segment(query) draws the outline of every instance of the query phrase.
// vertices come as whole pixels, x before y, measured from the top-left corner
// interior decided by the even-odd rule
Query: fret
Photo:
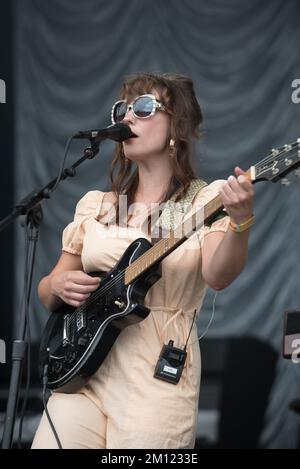
[[[170,230],[169,237],[160,240],[151,248],[142,255],[129,266],[125,270],[125,285],[129,284],[153,265],[157,262],[160,261],[174,250],[177,246],[181,244],[196,231],[202,227],[210,218],[222,208],[222,203],[219,195],[212,199],[204,206],[195,212],[186,220],[182,223],[174,230]]]

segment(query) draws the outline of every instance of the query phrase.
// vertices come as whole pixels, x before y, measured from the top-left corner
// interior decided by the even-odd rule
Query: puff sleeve
[[[99,213],[101,203],[104,193],[100,191],[90,191],[81,198],[77,204],[73,221],[67,225],[62,234],[62,250],[72,254],[81,255],[83,245],[83,241],[85,233],[85,223],[91,218],[96,218]]]
[[[210,184],[200,191],[197,195],[195,199],[195,208],[197,209],[204,206],[208,202],[216,196],[217,196],[221,187],[226,181],[224,180],[216,180]],[[213,222],[211,226],[205,226],[199,230],[198,234],[198,238],[201,249],[203,246],[203,242],[206,235],[217,231],[226,232],[229,226],[230,220],[229,216],[225,216]]]

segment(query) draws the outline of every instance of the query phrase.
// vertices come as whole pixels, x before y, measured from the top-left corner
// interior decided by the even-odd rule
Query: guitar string
[[[76,315],[78,313],[84,312],[85,306],[89,306],[88,302],[89,303],[92,303],[96,301],[102,295],[108,291],[111,287],[115,286],[119,286],[126,269],[124,269],[119,272],[114,278],[109,281],[104,285],[102,287],[100,286],[98,290],[96,290],[95,294],[88,298],[85,303],[84,305],[80,305],[71,315],[71,318],[69,322],[70,326],[77,322],[75,321],[77,320]],[[143,256],[147,253],[147,250],[145,254],[144,252],[137,260],[141,260]]]
[[[99,288],[94,294],[86,300],[85,304],[81,305],[72,312],[70,317],[69,324],[70,326],[74,325],[77,321],[77,313],[83,313],[86,306],[89,306],[89,303],[93,303],[93,302],[97,301],[97,299],[113,286],[120,284],[121,279],[126,269],[125,270],[121,270],[118,274],[105,285],[101,288],[101,285]],[[145,258],[149,251],[147,251],[141,255],[138,259],[138,261],[140,261],[144,258]],[[160,240],[163,241],[164,243],[164,240]],[[132,264],[129,265],[132,266]]]
[[[71,315],[71,318],[69,324],[72,325],[76,322],[76,317],[77,313],[81,313],[84,312],[85,307],[90,305],[87,303],[92,303],[109,290],[113,286],[120,284],[122,277],[125,273],[125,270],[121,270],[116,276],[105,285],[102,288],[100,287],[93,296],[87,299],[84,305],[79,306]],[[292,142],[290,150],[286,150],[284,146],[278,149],[278,154],[276,155],[270,153],[267,157],[263,159],[258,163],[253,166],[260,166],[267,163],[276,157],[276,158],[280,158],[284,155],[287,156],[293,154],[295,149],[300,146],[298,142]],[[144,259],[148,253],[147,251],[141,255],[138,259],[140,261]]]
[[[298,147],[299,147],[299,143],[297,142],[292,142],[294,143],[290,144],[292,148],[291,149],[287,151],[284,147],[282,147],[277,151],[280,152],[276,155],[274,155],[271,153],[265,158],[254,165],[255,167],[261,165],[265,163],[267,163],[276,157],[276,158],[281,157],[285,154],[285,156],[287,156],[293,153],[297,146]],[[293,156],[296,154],[295,152]]]
[[[84,305],[80,305],[79,307],[75,309],[71,315],[69,322],[69,325],[75,325],[73,324],[77,322],[77,313],[81,313],[84,312],[85,307],[90,305],[87,303],[92,303],[96,301],[99,297],[109,290],[112,286],[118,285],[119,286],[126,269],[124,269],[119,272],[114,278],[107,282],[107,284],[103,285],[103,287],[100,286],[98,290],[96,290],[94,295],[93,295],[87,299]],[[148,252],[147,250],[146,252],[141,255],[138,259],[139,261],[144,257],[145,257]],[[129,265],[132,266],[132,264]]]
[[[69,321],[69,325],[74,325],[77,321],[77,313],[81,313],[84,312],[85,307],[90,305],[87,303],[92,303],[94,302],[110,288],[115,285],[120,284],[121,277],[125,274],[125,270],[121,270],[117,275],[117,276],[112,279],[105,285],[101,288],[100,286],[99,288],[92,296],[87,299],[84,305],[80,305],[71,315],[71,317]],[[141,255],[138,259],[138,261],[140,261],[144,258],[145,258],[149,251],[147,251]],[[164,239],[160,241],[164,242]],[[198,229],[200,228],[199,226]]]

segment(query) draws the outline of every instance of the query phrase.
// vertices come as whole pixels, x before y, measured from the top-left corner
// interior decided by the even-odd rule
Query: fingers
[[[234,192],[238,192],[241,193],[244,191],[249,192],[253,192],[253,186],[252,184],[244,174],[241,174],[236,177],[232,176],[229,176],[227,183],[231,188]]]
[[[93,277],[81,271],[72,271],[74,272],[69,272],[68,279],[79,285],[99,285],[100,281],[99,277]]]
[[[92,292],[96,290],[98,285],[90,286],[85,286],[73,283],[67,283],[64,290],[63,294],[64,298],[63,298],[65,302],[73,306],[79,307],[77,306],[79,306],[89,298]]]
[[[70,282],[69,281],[66,285],[66,289],[70,291],[73,291],[77,293],[84,294],[88,294],[94,291],[98,288],[98,282],[97,285],[81,285],[76,283]]]
[[[227,182],[223,185],[222,189],[223,189],[225,194],[229,197],[236,200],[239,198],[242,200],[249,196],[254,196],[254,191],[252,183],[248,179],[244,174],[240,174],[237,178],[232,175],[228,177]]]
[[[237,223],[241,223],[250,217],[253,212],[253,201],[254,191],[252,183],[248,179],[245,172],[241,168],[237,167],[235,169],[236,178],[232,174],[221,188],[219,192],[222,202],[232,220]]]
[[[90,295],[90,293],[88,294],[80,294],[75,292],[71,292],[70,295],[66,295],[65,298],[65,302],[73,306],[79,306],[87,300]]]
[[[236,167],[235,169],[235,173],[237,177],[236,179],[241,188],[248,192],[254,193],[253,186],[252,182],[249,180],[246,174],[240,167]]]
[[[222,190],[224,194],[227,199],[237,203],[238,201],[238,194],[240,191],[239,184],[235,178],[233,177],[235,176],[229,176],[229,177],[226,183],[222,186]]]
[[[81,271],[67,271],[60,274],[56,275],[52,277],[51,285],[52,293],[57,296],[61,298],[64,302],[72,306],[77,307],[81,305],[85,301],[86,301],[93,291],[95,291],[98,287],[101,280],[97,277],[92,277],[85,273]]]
[[[92,277],[80,271],[76,271],[74,272],[69,272],[65,284],[64,295],[66,301],[73,306],[78,306],[84,302],[91,294],[94,291],[98,288],[100,281],[99,277]]]
[[[244,175],[246,174],[244,170],[237,166],[236,166],[234,170],[237,177],[240,175]]]

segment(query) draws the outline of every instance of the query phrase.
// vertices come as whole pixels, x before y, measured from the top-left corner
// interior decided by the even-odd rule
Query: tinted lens
[[[127,110],[127,106],[126,102],[121,102],[117,104],[114,109],[114,115],[113,115],[115,123],[120,122],[124,119]]]
[[[134,114],[138,117],[148,117],[153,111],[154,105],[153,100],[149,97],[139,97],[133,104],[133,108]]]

